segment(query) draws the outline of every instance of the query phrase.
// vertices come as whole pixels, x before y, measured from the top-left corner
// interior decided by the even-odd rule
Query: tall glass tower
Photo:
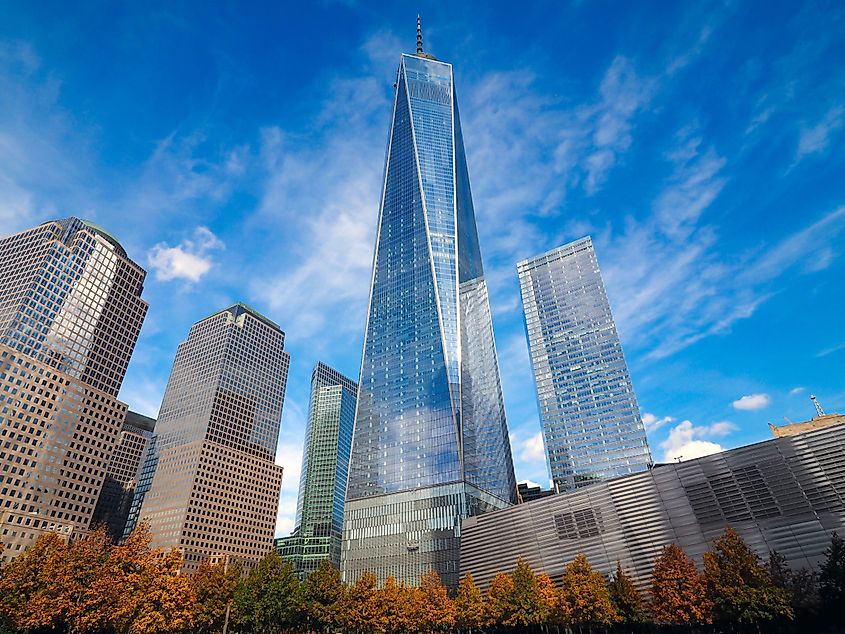
[[[424,54],[419,29],[417,52],[400,56],[378,226],[345,516],[342,568],[345,581],[354,580],[366,569],[382,580],[389,576],[413,585],[430,569],[436,570],[447,585],[457,586],[461,519],[514,502],[516,490],[492,328],[487,289],[483,273],[451,65]]]
[[[551,478],[560,489],[569,490],[595,481],[645,470],[652,461],[633,388],[591,240],[587,237],[517,264],[527,333],[535,378],[545,446]]]
[[[302,577],[317,569],[322,560],[327,559],[336,567],[340,567],[340,559],[344,506],[358,388],[356,383],[323,363],[318,362],[312,374],[309,414],[305,437],[295,527],[292,536],[276,539],[276,548],[282,558],[292,563],[297,573]]]

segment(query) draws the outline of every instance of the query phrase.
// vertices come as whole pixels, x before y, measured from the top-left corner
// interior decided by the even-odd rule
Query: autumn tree
[[[430,570],[422,576],[419,587],[415,592],[415,605],[416,629],[422,633],[449,632],[454,628],[456,621],[456,608],[454,603],[450,598],[437,572]]]
[[[259,563],[238,587],[235,593],[233,604],[236,614],[236,621],[242,628],[256,632],[265,632],[269,633],[283,631],[300,623],[303,615],[301,584],[289,562],[283,562],[275,551],[270,551]]]
[[[485,622],[486,625],[507,625],[514,619],[513,608],[511,600],[514,588],[514,584],[509,574],[501,572],[493,578],[489,587],[485,604],[487,608]]]
[[[407,587],[404,583],[397,583],[391,575],[386,579],[382,588],[377,591],[374,597],[375,605],[375,612],[380,617],[374,624],[375,631],[396,634],[411,632],[416,622],[416,612],[419,608],[416,589]]]
[[[329,560],[322,560],[318,568],[307,576],[303,585],[303,593],[304,603],[309,629],[324,632],[332,631],[340,627],[340,615],[345,589],[340,577],[340,571],[331,564]]]
[[[705,581],[693,562],[677,544],[669,544],[663,548],[660,556],[655,560],[651,578],[651,612],[655,619],[661,623],[676,625],[690,625],[711,623],[712,606],[707,594]]]
[[[704,553],[704,566],[709,593],[717,616],[724,621],[750,624],[784,618],[791,619],[793,615],[786,592],[775,585],[767,569],[762,565],[758,556],[750,548],[735,529],[728,527],[714,543],[713,550]]]
[[[466,573],[459,583],[455,600],[456,618],[456,623],[459,628],[466,630],[471,634],[474,629],[480,628],[484,625],[486,608],[484,600],[480,591],[476,586],[471,573]]]
[[[370,634],[376,632],[384,632],[387,624],[384,614],[380,612],[381,605],[375,577],[370,571],[364,571],[358,579],[348,588],[342,601],[341,618],[345,630],[359,634]]]
[[[559,601],[561,617],[564,623],[571,626],[578,626],[598,624],[607,625],[617,620],[617,615],[609,596],[604,577],[592,568],[584,554],[580,554],[566,567],[562,580],[559,595]]]
[[[110,546],[104,569],[100,578],[104,586],[92,588],[93,592],[111,601],[110,608],[109,630],[121,633],[143,634],[184,632],[192,627],[195,608],[194,594],[188,578],[180,573],[182,562],[181,554],[174,549],[168,552],[150,548],[151,538],[148,525],[143,521],[121,545]]]
[[[237,565],[229,565],[227,561],[223,560],[213,564],[205,560],[191,578],[190,583],[194,596],[196,604],[194,615],[194,627],[198,633],[215,632],[222,631],[227,608],[232,600],[241,576],[241,568]]]
[[[623,622],[628,624],[644,622],[648,620],[647,612],[643,599],[630,577],[621,567],[621,563],[617,561],[617,567],[613,577],[608,586],[609,595],[619,618]]]
[[[130,632],[134,634],[180,632],[192,627],[193,593],[186,578],[177,574],[181,565],[181,557],[177,552],[165,553],[149,549],[150,538],[146,525],[142,525],[121,546],[114,546],[102,527],[66,545],[56,534],[43,534],[31,548],[3,569],[0,581],[0,610],[7,611],[13,624],[21,631],[46,628],[71,632]]]
[[[133,634],[175,634],[192,629],[195,606],[194,597],[188,577],[179,573],[182,563],[181,555],[176,549],[163,554],[156,554],[149,564],[139,569],[140,580],[129,602],[134,608],[133,618],[127,623],[128,627],[121,631]]]
[[[557,624],[561,621],[559,606],[559,599],[558,592],[551,578],[546,573],[537,575],[537,590],[539,599],[540,623]]]
[[[60,621],[62,609],[54,600],[60,591],[53,579],[53,573],[64,560],[67,546],[59,536],[53,533],[48,533],[40,536],[32,546],[10,563],[5,564],[0,572],[0,614],[14,627],[21,630],[42,629],[57,629]]]
[[[825,552],[826,557],[819,569],[818,579],[820,596],[824,605],[829,606],[835,606],[838,611],[845,600],[845,542],[834,532],[831,539],[831,545]]]

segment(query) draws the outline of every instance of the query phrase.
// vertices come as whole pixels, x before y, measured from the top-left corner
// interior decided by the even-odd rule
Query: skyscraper
[[[378,226],[345,515],[342,569],[348,582],[370,569],[383,581],[387,576],[416,585],[422,574],[433,568],[449,586],[457,585],[461,518],[515,502],[516,489],[496,357],[487,288],[483,272],[451,65],[424,53],[419,30],[417,52],[400,56]]]
[[[4,544],[3,559],[15,558],[43,532],[54,531],[68,537],[88,528],[127,408],[116,398],[146,313],[147,303],[141,298],[145,271],[131,260],[115,237],[94,224],[75,218],[51,221],[0,240],[0,542]]]
[[[651,458],[643,424],[591,240],[587,237],[518,263],[518,268],[526,328],[536,384],[543,435],[551,478],[560,489],[568,490],[601,479],[642,471],[648,468]]]
[[[155,419],[128,410],[117,441],[108,463],[105,480],[93,514],[92,524],[103,523],[114,541],[122,538],[136,488],[143,458],[146,453],[148,444],[153,434]]]
[[[140,510],[139,519],[149,521],[154,547],[177,548],[183,553],[183,572],[194,572],[203,560],[239,562],[249,568],[271,549],[283,470],[274,463],[290,357],[284,349],[285,335],[276,324],[243,304],[235,304],[193,324],[186,341],[179,345],[156,423],[155,473]]]
[[[357,384],[319,361],[312,374],[308,422],[305,435],[295,526],[292,536],[276,539],[276,548],[283,559],[292,563],[297,573],[302,577],[317,569],[321,561],[327,559],[336,567],[340,566],[343,514],[357,395]]]

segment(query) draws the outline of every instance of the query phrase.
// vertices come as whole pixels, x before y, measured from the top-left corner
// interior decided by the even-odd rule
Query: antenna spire
[[[423,54],[423,45],[422,36],[421,19],[419,13],[417,19],[417,37],[416,54]]]
[[[825,413],[817,399],[815,395],[811,395],[810,398],[814,405],[816,410],[819,417],[824,416],[825,416]]]

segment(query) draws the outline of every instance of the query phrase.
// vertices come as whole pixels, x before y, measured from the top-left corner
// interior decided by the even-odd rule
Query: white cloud
[[[802,393],[805,391],[805,387],[799,386],[790,390],[789,393],[790,396],[794,396]]]
[[[194,232],[193,238],[184,240],[177,246],[172,247],[163,242],[155,245],[147,254],[148,264],[153,268],[157,280],[166,281],[181,279],[191,282],[198,282],[211,268],[214,262],[209,252],[224,248],[224,244],[207,227],[197,227]]]
[[[644,413],[642,416],[642,421],[644,425],[646,432],[653,432],[659,429],[669,423],[674,422],[674,418],[670,416],[666,416],[661,418],[651,413]]]
[[[525,461],[536,461],[545,462],[545,448],[542,433],[539,432],[520,443],[520,458]]]
[[[664,451],[662,462],[674,462],[680,460],[689,460],[719,452],[725,449],[719,444],[706,438],[722,437],[737,429],[734,425],[726,421],[718,422],[708,426],[697,426],[688,420],[684,420],[670,430],[667,438],[658,445]]]
[[[745,395],[738,399],[732,402],[732,407],[737,410],[752,411],[760,410],[769,406],[771,402],[771,399],[769,395],[764,393],[756,393],[758,394]]]

